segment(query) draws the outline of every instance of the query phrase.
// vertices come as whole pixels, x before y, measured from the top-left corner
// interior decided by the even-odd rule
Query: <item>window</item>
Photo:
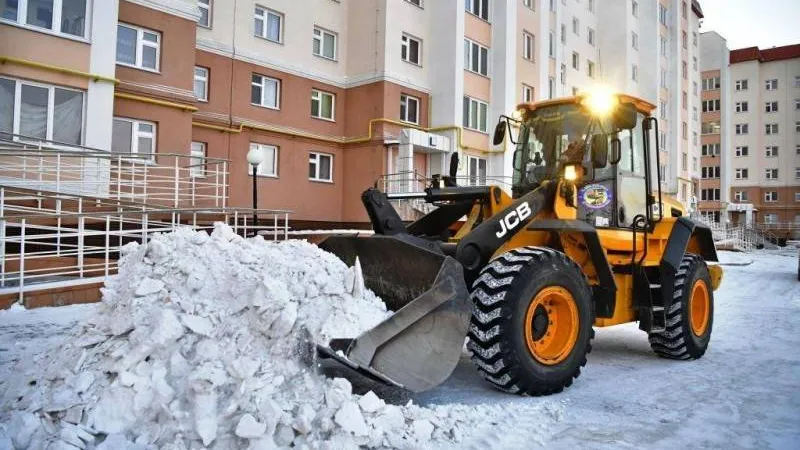
[[[573,17],[572,22],[573,33],[576,35],[579,35],[580,28],[580,24],[578,19],[575,17]]]
[[[552,100],[555,96],[555,89],[556,91],[555,85],[555,81],[554,77],[549,77],[548,82],[548,98]]]
[[[419,106],[420,100],[415,97],[403,94],[402,93],[400,101],[400,119],[403,121],[418,124],[419,122]]]
[[[468,39],[464,39],[465,63],[465,69],[486,76],[488,73],[488,48],[481,45]]]
[[[709,166],[707,167],[702,167],[701,174],[702,179],[711,179],[720,177],[720,166]]]
[[[255,36],[263,38],[278,43],[282,42],[284,14],[259,6],[255,6],[254,23]]]
[[[685,20],[687,17],[687,2],[684,0],[682,3],[682,16]]]
[[[778,86],[778,80],[776,79],[768,79],[770,80],[765,80],[765,86],[766,90],[777,90]]]
[[[594,12],[595,10],[595,5],[594,0],[587,0],[587,8],[590,12]]]
[[[197,5],[199,9],[200,14],[200,18],[198,20],[198,25],[207,28],[211,28],[211,22],[212,0],[198,0]]]
[[[795,99],[795,103],[794,101],[795,106],[795,110],[800,110],[800,99]]]
[[[664,101],[660,101],[660,116],[662,119],[666,119],[667,117],[668,112],[667,111],[667,103]]]
[[[705,135],[710,134],[720,134],[720,123],[717,121],[709,121],[701,123],[701,133]]]
[[[702,90],[704,91],[720,89],[720,77],[712,77],[710,78],[704,78],[702,81]]]
[[[33,83],[0,77],[0,131],[29,137],[56,141],[61,143],[78,145],[83,144],[84,92],[76,90],[68,89],[37,83]]]
[[[686,49],[688,48],[688,36],[685,30],[684,32],[683,30],[681,39],[682,45],[683,48]]]
[[[659,45],[661,56],[667,57],[667,40],[664,36],[660,36],[660,47]]]
[[[315,27],[313,31],[313,54],[322,57],[333,60],[336,60],[337,54],[337,35],[334,33],[318,27]],[[407,38],[404,35],[404,40]],[[418,40],[416,45],[419,45]],[[418,63],[418,60],[413,62]]]
[[[522,87],[522,101],[525,102],[533,102],[534,100],[534,88],[530,86],[523,84]]]
[[[796,155],[800,155],[800,144],[796,144]]]
[[[632,73],[631,71],[632,81],[636,82],[637,80],[638,82],[638,66],[635,64],[633,64],[632,67]]]
[[[736,102],[735,105],[735,110],[737,113],[746,112],[748,111],[748,104],[747,100],[742,102]]]
[[[697,143],[698,137],[697,132],[693,132],[693,136],[692,141],[693,145],[696,145]],[[696,161],[696,158],[695,159]]]
[[[124,65],[146,70],[159,71],[160,44],[160,33],[155,31],[145,29],[124,24],[118,24],[118,30],[116,52],[116,60],[117,64]]]
[[[701,189],[701,200],[706,201],[719,201],[720,197],[720,189]]]
[[[688,169],[688,157],[686,152],[682,152],[681,157],[681,168],[683,171],[687,171]]]
[[[767,168],[769,169],[765,169],[765,176],[767,180],[777,180],[778,178],[778,169],[776,168]]]
[[[487,165],[487,159],[469,156],[467,158],[467,168],[468,182],[470,186],[486,185]]]
[[[697,107],[693,107],[693,116],[692,116],[694,120],[698,120],[699,118],[698,113],[698,109]]]
[[[684,109],[688,109],[688,96],[686,91],[683,91],[682,94],[682,108]]]
[[[335,96],[334,94],[314,89],[312,89],[311,102],[311,117],[333,121],[335,120]]]
[[[204,177],[206,173],[207,144],[202,142],[191,142],[190,153],[189,169],[191,177]]]
[[[465,96],[463,100],[464,103],[463,108],[463,127],[483,132],[487,132],[488,103],[469,97]]]
[[[262,161],[256,168],[256,174],[260,176],[271,177],[278,177],[278,146],[258,143],[250,143],[250,150],[260,152],[262,157]]]
[[[561,24],[560,31],[561,29],[560,37],[562,45],[567,43],[567,37],[566,26],[563,24]]]
[[[572,55],[572,68],[576,70],[579,70],[579,66],[580,58],[579,54],[577,52],[573,52]]]
[[[696,97],[698,93],[698,83],[695,81],[694,80],[692,84],[693,86],[693,93]]]
[[[749,124],[736,124],[735,127],[735,134],[738,135],[744,135],[749,133]]]
[[[555,46],[554,35],[553,31],[550,31],[549,34],[549,42],[548,40],[549,46],[549,55],[551,58],[555,58]]]
[[[280,82],[279,80],[256,74],[253,74],[251,81],[251,104],[279,110],[280,90]]]
[[[795,202],[800,202],[800,192],[795,192],[794,197],[795,195]],[[796,221],[797,223],[797,220]]]
[[[332,182],[333,180],[333,155],[324,153],[310,152],[309,155],[309,180],[315,181]]]
[[[523,58],[530,61],[534,61],[534,57],[535,39],[534,35],[528,32],[523,31]]]
[[[794,87],[796,88],[800,88],[800,76],[795,76],[794,79]]]
[[[567,74],[566,73],[566,64],[561,64],[560,69],[560,80],[562,85],[565,85],[566,83]]]
[[[549,5],[549,10],[554,12],[555,10],[556,12],[556,4],[555,0],[550,0]]]
[[[764,196],[765,203],[766,202],[777,202],[778,200],[778,192],[776,191],[765,191]]]
[[[736,169],[735,170],[735,179],[740,180],[744,180],[748,179],[748,175],[749,169],[745,168],[738,168]]]
[[[767,135],[771,135],[778,134],[778,124],[776,123],[768,123],[770,124],[765,124],[765,132]]]
[[[715,143],[713,144],[708,144],[702,145],[701,150],[701,156],[716,156],[720,154],[720,143]]]
[[[800,179],[800,167],[796,167],[795,170],[795,179]]]
[[[766,146],[765,155],[767,157],[777,157],[778,155],[779,147],[777,146]]]
[[[778,222],[778,215],[775,213],[765,213],[764,216],[764,223],[767,224],[774,224]]]
[[[0,2],[0,18],[34,27],[49,30],[57,33],[86,38],[87,0],[5,0]]]
[[[778,104],[777,100],[772,102],[766,102],[765,105],[765,112],[768,113],[778,112]]]
[[[666,166],[662,165],[660,165],[659,168],[660,179],[662,180],[662,183],[666,181]]]
[[[796,121],[795,124],[795,129],[797,133],[800,133],[800,121]]]
[[[587,28],[587,41],[591,46],[595,46],[595,30],[591,28]]]
[[[686,201],[688,197],[687,194],[687,187],[684,183],[682,186],[681,184],[681,199],[684,201]]]
[[[748,89],[748,80],[746,79],[742,79],[740,80],[736,80],[735,85],[735,90],[738,91],[743,91]]]
[[[408,35],[404,34],[401,40],[401,56],[402,60],[414,64],[421,65],[421,41]]]
[[[734,199],[737,201],[746,201],[748,200],[747,191],[735,191],[734,194]]]
[[[715,99],[713,100],[705,100],[701,102],[703,112],[712,112],[719,111],[720,109],[720,101],[719,99]]]
[[[665,132],[661,132],[660,135],[660,145],[661,149],[666,149],[667,143],[667,133]]]
[[[209,69],[202,67],[195,66],[194,73],[194,94],[197,99],[204,102],[208,101],[208,89]]]
[[[667,14],[668,16],[667,8],[663,5],[659,4],[659,21],[662,25],[666,26],[667,24]]]
[[[488,0],[465,0],[465,7],[466,11],[484,20],[488,21],[489,17],[489,13]]]
[[[683,79],[688,79],[688,65],[686,61],[682,61],[682,75]]]
[[[695,46],[695,48],[698,44],[698,33],[696,32],[694,32],[692,33],[693,37],[693,46]]]
[[[660,84],[662,88],[667,88],[667,73],[666,69],[661,69],[660,76]]]
[[[595,65],[593,61],[587,60],[587,73],[588,77],[593,78],[595,77]]]
[[[632,48],[638,50],[638,36],[635,32],[631,32],[631,42]]]
[[[631,9],[633,17],[638,17],[638,2],[635,0],[633,0],[632,3],[632,9]]]
[[[749,154],[749,147],[747,146],[739,146],[735,147],[735,156],[737,157],[748,156]]]
[[[535,10],[535,5],[534,0],[523,0],[523,5],[533,10]]]
[[[156,145],[156,123],[133,119],[114,117],[112,131],[112,153],[119,153],[145,155],[154,160]]]

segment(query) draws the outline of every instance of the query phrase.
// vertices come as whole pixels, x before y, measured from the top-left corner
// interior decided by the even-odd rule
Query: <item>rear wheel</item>
[[[673,359],[697,359],[704,355],[709,343],[713,322],[713,291],[710,276],[706,263],[700,256],[688,254],[683,258],[676,274],[674,288],[673,303],[667,311],[665,332],[653,333],[649,334],[649,341],[654,352],[663,357]]]
[[[580,267],[562,253],[548,248],[524,247],[500,255],[484,268],[474,284],[471,296],[474,306],[469,335],[468,347],[479,372],[490,382],[503,391],[531,395],[545,395],[558,392],[571,385],[587,361],[586,356],[591,350],[590,342],[594,334],[593,329],[592,294]]]

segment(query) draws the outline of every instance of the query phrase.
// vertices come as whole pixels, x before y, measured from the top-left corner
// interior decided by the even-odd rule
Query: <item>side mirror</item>
[[[614,165],[618,164],[621,159],[621,142],[618,137],[614,137],[611,141],[610,155],[609,162],[610,164]]]
[[[597,134],[592,137],[592,145],[591,149],[592,163],[592,168],[601,168],[606,167],[608,160],[608,136],[604,134]]]
[[[493,145],[500,145],[504,140],[507,128],[507,121],[501,118],[498,122],[494,131],[493,140]]]
[[[637,124],[637,112],[635,106],[631,103],[625,103],[618,106],[613,113],[613,122],[617,129],[622,130],[629,130],[635,128]]]
[[[449,171],[449,176],[454,179],[457,175],[459,163],[459,157],[458,152],[454,152],[451,156],[450,160]]]

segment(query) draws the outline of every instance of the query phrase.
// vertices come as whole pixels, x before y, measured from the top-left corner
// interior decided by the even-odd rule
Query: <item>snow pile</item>
[[[487,410],[475,415],[467,406],[450,406],[431,409],[387,404],[371,392],[363,396],[354,395],[348,380],[324,378],[306,363],[310,355],[308,341],[325,342],[332,337],[353,337],[388,316],[385,305],[363,286],[358,269],[346,267],[338,258],[300,240],[276,244],[257,238],[245,240],[220,223],[211,235],[186,229],[153,238],[147,246],[128,245],[120,265],[120,274],[106,285],[103,305],[81,330],[61,346],[21,364],[17,375],[5,385],[0,416],[0,448],[12,444],[14,448],[185,449],[206,447],[215,449],[296,447],[300,448],[423,447],[458,440],[465,430],[486,418]]]

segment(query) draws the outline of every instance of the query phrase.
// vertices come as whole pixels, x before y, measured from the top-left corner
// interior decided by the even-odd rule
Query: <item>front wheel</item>
[[[484,268],[474,284],[471,296],[474,306],[469,335],[468,347],[479,372],[498,389],[508,392],[531,395],[544,395],[560,392],[577,378],[591,348],[593,314],[591,290],[580,268],[563,253],[548,248],[522,247],[500,255]]]
[[[665,331],[649,334],[649,341],[654,352],[660,356],[672,359],[698,359],[706,352],[709,342],[712,329],[714,304],[712,284],[707,266],[704,260],[698,255],[686,254],[681,262],[675,278],[673,301],[667,312]]]

